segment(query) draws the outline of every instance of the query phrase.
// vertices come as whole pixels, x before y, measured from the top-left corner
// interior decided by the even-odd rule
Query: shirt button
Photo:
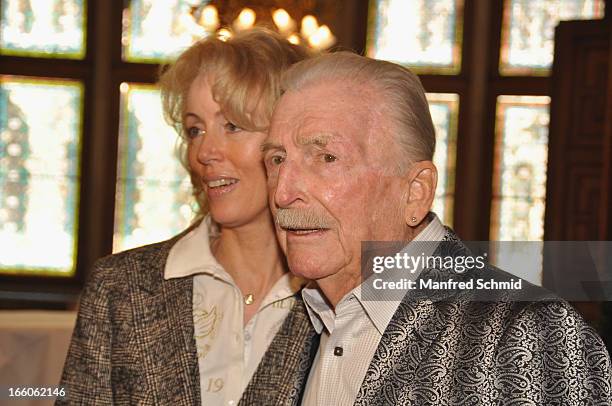
[[[342,356],[343,354],[343,348],[341,347],[335,347],[334,350],[334,355],[337,356]]]

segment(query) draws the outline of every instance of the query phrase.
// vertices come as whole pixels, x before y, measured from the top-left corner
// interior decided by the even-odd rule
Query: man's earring
[[[413,223],[417,221],[417,218],[413,216],[412,218],[411,216],[411,220]]]

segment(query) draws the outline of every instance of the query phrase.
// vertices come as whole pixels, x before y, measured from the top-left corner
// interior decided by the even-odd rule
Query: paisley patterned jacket
[[[404,298],[382,337],[357,396],[355,405],[612,405],[612,368],[609,355],[600,337],[568,303],[542,289],[522,281],[532,297],[537,296],[539,301],[523,301],[516,297],[500,295],[499,300],[475,301],[470,293],[442,292],[422,298],[410,291]],[[242,405],[300,405],[306,380],[319,344],[319,337],[312,327],[302,301],[298,301],[264,357],[241,400]],[[443,256],[465,254],[467,248],[448,229],[445,244],[436,252]],[[452,270],[423,271],[422,277],[450,277]],[[503,277],[509,275],[492,267],[486,267],[482,272]]]

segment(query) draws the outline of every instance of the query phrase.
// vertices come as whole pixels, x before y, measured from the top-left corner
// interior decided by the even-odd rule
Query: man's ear
[[[421,161],[412,164],[405,175],[405,179],[407,183],[406,187],[404,217],[407,225],[414,227],[420,224],[427,215],[430,210],[434,200],[437,181],[437,170],[432,161]]]

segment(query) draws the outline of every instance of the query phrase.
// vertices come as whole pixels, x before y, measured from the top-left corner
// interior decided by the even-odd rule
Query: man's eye
[[[281,156],[275,155],[270,158],[270,162],[274,165],[276,166],[281,164],[284,160],[285,159]]]
[[[281,155],[276,154],[278,155],[271,155],[265,158],[264,157],[264,161],[267,168],[268,167],[278,166],[284,162],[284,157]]]
[[[328,153],[324,154],[323,153],[323,158],[324,162],[329,163],[331,163],[337,161],[337,157],[331,154],[326,154]]]
[[[241,128],[234,124],[230,122],[227,122],[224,126],[227,132],[237,132],[242,131],[242,128]]]
[[[207,132],[197,127],[190,127],[186,129],[186,133],[189,139],[193,139],[201,135],[203,135]]]

